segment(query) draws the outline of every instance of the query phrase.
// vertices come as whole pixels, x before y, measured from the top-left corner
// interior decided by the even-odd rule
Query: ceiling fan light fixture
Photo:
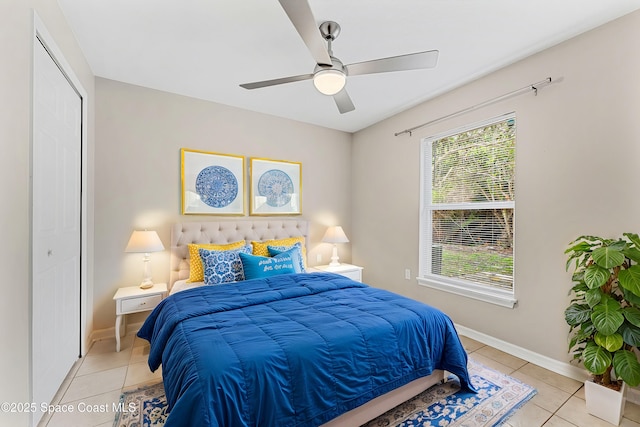
[[[346,76],[342,71],[334,69],[328,69],[326,70],[319,70],[314,74],[313,81],[315,87],[322,94],[331,96],[336,94],[342,90],[346,83]]]

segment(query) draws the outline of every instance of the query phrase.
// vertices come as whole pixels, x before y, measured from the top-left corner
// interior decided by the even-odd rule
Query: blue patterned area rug
[[[164,387],[162,383],[158,383],[126,392],[121,395],[119,408],[126,409],[117,413],[113,427],[138,427],[163,426],[168,415],[167,410],[167,404]]]
[[[445,383],[432,387],[368,423],[364,427],[381,427],[385,426],[406,427],[420,426],[421,427],[442,426],[457,427],[493,427],[501,425],[537,393],[536,389],[511,377],[487,367],[469,358],[468,368],[472,384],[479,390],[477,394],[466,391],[462,391],[458,379],[452,375]]]
[[[460,384],[455,376],[450,377],[447,382],[434,386],[366,424],[362,427],[411,427],[415,426],[426,427],[434,426],[465,427],[489,427],[500,426],[524,404],[536,394],[536,390],[518,380],[489,368],[469,358],[469,369],[472,383],[478,390],[477,394],[460,390]],[[113,427],[132,427],[163,426],[166,418],[166,400],[162,383],[124,393],[121,397],[120,407],[134,409],[130,411],[118,413]]]

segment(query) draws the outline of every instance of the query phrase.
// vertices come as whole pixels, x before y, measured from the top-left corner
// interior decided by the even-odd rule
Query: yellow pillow
[[[300,243],[302,250],[302,255],[305,267],[307,266],[306,259],[306,253],[305,238],[301,236],[299,237],[294,237],[282,239],[276,239],[268,240],[263,242],[255,241],[250,241],[253,248],[252,254],[262,256],[269,257],[268,246],[291,246],[296,243]]]
[[[240,249],[247,243],[243,240],[241,241],[221,245],[217,244],[188,244],[190,263],[190,274],[187,283],[196,282],[202,282],[204,279],[204,272],[202,260],[199,253],[199,248],[210,250],[218,250],[223,251],[227,250]]]

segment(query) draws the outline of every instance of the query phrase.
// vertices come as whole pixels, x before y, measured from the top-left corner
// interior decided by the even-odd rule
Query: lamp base
[[[331,267],[336,267],[340,266],[339,259],[337,251],[337,245],[334,244],[332,253],[331,262],[329,265]]]
[[[143,279],[140,285],[138,286],[142,289],[148,289],[154,286],[151,278],[150,255],[149,253],[145,253],[143,260],[144,264],[144,268]]]
[[[138,286],[142,289],[148,289],[153,287],[154,285],[154,283],[150,281],[144,281]]]

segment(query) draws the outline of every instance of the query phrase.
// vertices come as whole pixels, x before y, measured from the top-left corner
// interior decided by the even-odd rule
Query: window
[[[513,113],[496,119],[441,135],[424,139],[422,143],[422,201],[420,223],[420,284],[510,307],[516,305],[513,290],[513,275],[515,196],[514,178],[515,174],[516,121]]]

